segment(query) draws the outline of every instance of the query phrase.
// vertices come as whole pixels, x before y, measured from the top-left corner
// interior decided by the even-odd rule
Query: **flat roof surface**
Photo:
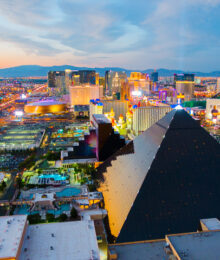
[[[54,201],[55,192],[53,193],[35,193],[34,201],[36,202],[39,201]]]
[[[110,252],[116,252],[118,257],[117,259],[120,260],[141,260],[145,259],[150,260],[157,260],[159,259],[164,260],[168,260],[168,254],[167,256],[164,250],[165,244],[165,240],[157,240],[159,241],[145,242],[141,242],[126,244],[127,243],[121,244],[109,245],[109,248],[108,246]]]
[[[110,120],[104,115],[102,114],[93,114],[94,120],[99,124],[111,124]]]
[[[194,260],[192,259],[199,260],[219,260],[220,258],[220,231],[210,231],[206,232],[201,232],[178,235],[168,235],[166,236],[166,240],[174,247],[181,260]]]
[[[14,216],[4,216],[0,217],[0,259],[3,258],[8,258],[10,257],[15,258],[20,244],[23,232],[24,232],[25,224],[27,220],[27,215],[18,215]]]
[[[28,260],[26,259],[35,260],[60,260],[67,259],[86,260],[92,259],[96,260],[100,259],[99,254],[95,230],[94,223],[90,219],[85,221],[78,221],[59,223],[42,224],[38,225],[33,225],[29,226],[28,230],[25,236],[23,247],[21,253],[20,260]]]
[[[208,230],[220,230],[220,221],[216,218],[212,218],[208,219],[201,219],[200,222],[206,226]]]
[[[43,106],[58,105],[64,104],[66,103],[54,100],[42,100],[44,101],[35,102],[27,104],[27,106]]]
[[[103,216],[103,218],[107,215],[107,211],[104,209],[93,209],[91,210],[84,210],[79,212],[79,215],[84,219],[88,219],[90,220],[92,216]]]

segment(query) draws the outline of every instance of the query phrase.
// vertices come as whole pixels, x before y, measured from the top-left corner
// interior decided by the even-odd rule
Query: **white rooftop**
[[[25,236],[23,247],[21,251],[21,255],[19,259],[24,260],[30,259],[31,260],[61,260],[65,259],[88,260],[92,259],[95,260],[100,260],[95,230],[94,223],[90,220],[85,221],[78,221],[59,223],[42,224],[38,225],[33,225],[29,226],[28,230]]]
[[[101,192],[96,192],[98,191],[94,192],[89,192],[89,199],[102,199],[103,197]]]
[[[36,202],[39,201],[46,201],[50,200],[48,201],[52,201],[56,200],[54,198],[55,193],[42,193],[44,194],[40,193],[35,193],[34,201]]]
[[[83,220],[94,219],[101,219],[99,218],[103,219],[106,215],[107,217],[107,211],[104,209],[98,208],[100,209],[84,210],[79,212],[79,214],[82,218]]]
[[[87,199],[80,199],[76,201],[78,202],[77,203],[81,205],[89,205],[89,200]]]
[[[27,215],[17,215],[15,216],[4,216],[0,217],[0,259],[9,258],[15,258],[17,254],[22,237],[22,235],[25,230],[25,226],[27,219]]]
[[[220,231],[206,231],[204,232],[191,233],[172,235],[167,235],[166,238],[167,242],[174,248],[179,258],[177,259],[186,260],[190,260],[194,259],[203,260],[215,260],[219,259],[220,253]]]

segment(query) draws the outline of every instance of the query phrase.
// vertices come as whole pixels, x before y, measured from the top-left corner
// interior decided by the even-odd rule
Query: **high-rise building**
[[[216,94],[220,93],[220,78],[217,78],[217,85],[216,90]]]
[[[220,193],[219,185],[220,181],[219,166],[220,168],[220,144],[186,112],[183,110],[173,110],[141,135],[137,137],[110,157],[98,168],[99,184],[98,190],[103,193],[105,206],[108,212],[108,220],[110,232],[115,239],[117,243],[140,241],[151,239],[163,238],[167,234],[197,231],[198,225],[200,219],[214,217],[220,218],[220,207],[217,206],[219,201]]]
[[[176,83],[178,81],[189,81],[194,82],[195,78],[195,75],[193,74],[188,74],[184,73],[186,74],[174,74],[174,82]]]
[[[155,71],[151,73],[150,77],[153,82],[158,82],[158,72]]]
[[[162,105],[164,106],[155,106],[137,107],[137,108],[133,110],[133,120],[132,129],[136,135],[138,135],[142,132],[146,130],[154,124],[172,110],[170,106],[166,105]]]
[[[73,86],[69,86],[70,92],[70,94],[71,106],[78,105],[89,105],[91,99],[99,99],[103,97],[103,86],[95,85],[85,84],[83,85]]]
[[[76,79],[78,79],[80,85],[81,84],[87,84],[96,85],[97,77],[98,77],[96,72],[94,71],[96,70],[75,70],[77,71],[72,71],[72,76],[73,86],[74,84]]]
[[[65,72],[63,71],[49,71],[48,74],[48,89],[50,94],[52,95],[56,95],[61,96],[59,95],[64,95],[66,91],[65,74]]]
[[[145,94],[148,95],[150,91],[150,80],[149,76],[145,73],[137,72],[131,72],[130,77],[128,79],[129,88],[130,92],[130,95],[132,95],[133,91],[138,92],[136,91],[140,92],[140,91]]]
[[[50,71],[48,74],[48,86],[49,92],[53,95],[61,96],[69,94],[69,86],[78,86],[81,84],[87,84],[96,85],[96,82],[100,81],[99,80],[99,75],[93,70],[76,70],[74,71],[67,69],[64,71]]]
[[[206,100],[206,119],[207,119],[211,120],[216,119],[216,123],[218,123],[220,119],[220,99],[218,98],[211,98]]]
[[[65,72],[65,94],[69,94],[69,86],[71,85],[72,81],[72,70],[68,69],[66,69]]]
[[[194,80],[194,74],[174,74],[174,80],[176,87],[177,95],[182,95],[184,100],[187,101],[191,100],[193,96],[194,92],[195,81]]]
[[[127,76],[125,72],[107,71],[106,70],[105,77],[105,84],[106,94],[110,96],[115,95],[113,94],[119,93],[121,92],[122,82],[126,81],[127,80]]]

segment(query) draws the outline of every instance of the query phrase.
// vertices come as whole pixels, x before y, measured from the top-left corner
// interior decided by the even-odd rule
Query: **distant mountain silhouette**
[[[150,73],[155,70],[151,69],[142,70],[130,70],[122,68],[114,67],[95,68],[83,67],[78,67],[69,65],[53,66],[48,66],[48,67],[36,65],[22,65],[24,66],[20,66],[7,68],[0,69],[0,77],[20,77],[41,76],[47,76],[48,71],[56,71],[68,69],[75,70],[83,70],[81,69],[95,70],[101,75],[99,76],[104,76],[106,70],[119,71],[125,71],[128,75],[133,71],[140,71],[146,73]],[[220,77],[220,71],[215,71],[207,73],[176,70],[171,70],[162,68],[157,70],[159,72],[159,76],[173,76],[174,73],[193,73],[197,76],[199,76]]]

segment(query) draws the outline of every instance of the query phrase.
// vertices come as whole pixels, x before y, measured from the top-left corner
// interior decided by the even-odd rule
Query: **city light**
[[[132,91],[132,96],[135,96],[140,97],[142,94],[142,92],[140,91]]]
[[[184,108],[180,105],[178,105],[174,108],[177,110],[182,110]]]
[[[24,111],[15,111],[15,116],[20,117],[22,117],[24,113],[22,112]]]

